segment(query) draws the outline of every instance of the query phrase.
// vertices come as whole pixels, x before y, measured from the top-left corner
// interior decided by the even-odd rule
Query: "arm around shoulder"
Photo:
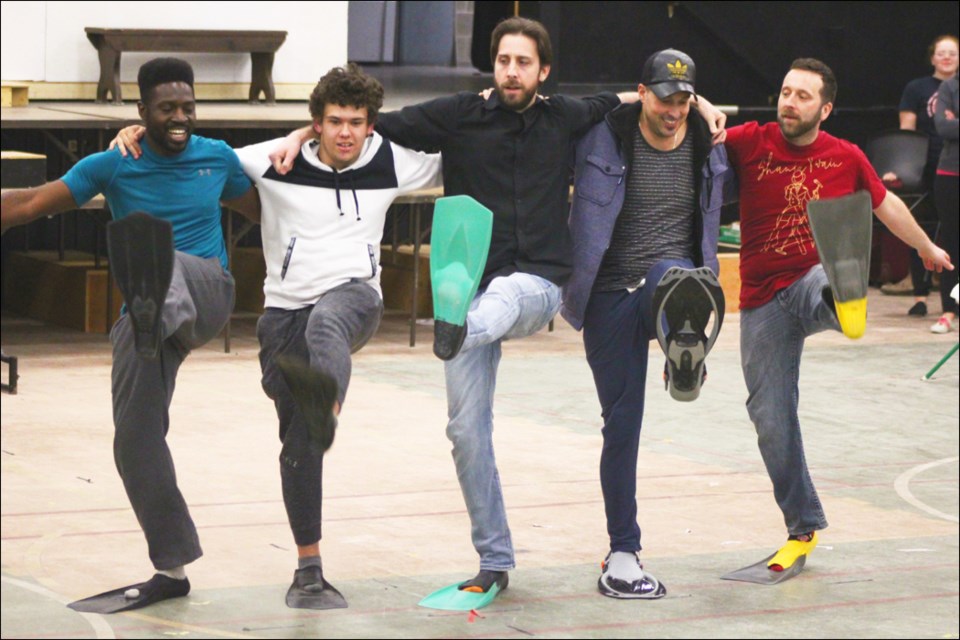
[[[35,188],[9,190],[2,193],[2,204],[0,204],[0,224],[4,233],[10,227],[26,224],[41,217],[53,215],[76,209],[78,205],[66,184],[60,179]]]

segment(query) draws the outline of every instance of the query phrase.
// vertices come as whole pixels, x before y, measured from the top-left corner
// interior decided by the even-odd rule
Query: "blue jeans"
[[[638,449],[644,409],[649,342],[656,337],[652,304],[653,294],[664,273],[671,267],[693,268],[692,261],[671,259],[655,263],[647,273],[645,285],[631,293],[624,289],[616,291],[591,293],[584,317],[583,338],[587,359],[592,371],[603,416],[603,445],[600,462],[600,476],[611,551],[635,552],[641,550],[641,531],[637,521],[636,484]]]
[[[532,274],[515,273],[508,276],[495,278],[473,299],[467,318],[468,331],[460,353],[445,364],[445,372],[449,420],[445,434],[453,443],[452,454],[471,523],[472,542],[479,555],[481,569],[500,571],[512,569],[516,564],[493,447],[493,401],[502,340],[526,337],[542,329],[558,312],[560,304],[560,287]]]
[[[822,300],[822,290],[829,285],[822,266],[818,264],[790,286],[776,293],[772,300],[760,307],[740,311],[742,369],[748,391],[747,409],[757,431],[760,451],[774,488],[775,498],[784,516],[789,535],[796,535],[826,528],[827,524],[820,501],[810,476],[805,458],[798,415],[798,385],[800,361],[805,337],[824,330],[840,330],[833,308]]]

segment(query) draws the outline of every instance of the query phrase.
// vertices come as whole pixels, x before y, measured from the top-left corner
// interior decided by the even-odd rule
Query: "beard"
[[[518,111],[522,110],[529,106],[533,100],[537,92],[537,88],[526,90],[520,85],[501,85],[496,86],[498,97],[501,103],[507,108],[511,110]],[[520,90],[520,92],[514,96],[509,96],[504,92],[507,88]]]
[[[819,125],[820,119],[816,117],[804,121],[801,117],[794,120],[785,121],[782,114],[778,113],[777,117],[777,121],[782,134],[788,141],[799,138],[810,132]]]

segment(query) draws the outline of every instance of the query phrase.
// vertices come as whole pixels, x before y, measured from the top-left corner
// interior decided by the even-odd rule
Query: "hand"
[[[109,149],[118,148],[123,157],[127,157],[128,153],[132,155],[134,159],[139,159],[142,154],[142,150],[138,141],[145,135],[145,128],[141,125],[131,125],[119,131],[117,135],[109,144]]]
[[[946,111],[945,109],[944,115],[945,119],[950,120],[955,120],[956,116],[951,110],[947,109]]]
[[[891,171],[889,171],[884,173],[881,179],[885,186],[891,189],[898,189],[903,187],[903,182],[898,178],[897,174]]]
[[[295,161],[301,150],[304,143],[312,134],[312,128],[306,127],[294,131],[287,135],[273,151],[268,156],[275,171],[281,175],[286,175],[293,167]]]
[[[697,100],[693,102],[693,104],[707,123],[711,134],[712,142],[715,145],[724,142],[726,138],[725,126],[727,118],[726,114],[716,107],[708,100],[702,96],[697,96]]]
[[[925,268],[930,271],[936,270],[938,273],[944,270],[951,271],[955,268],[950,261],[949,253],[931,242],[927,245],[929,246],[917,251],[922,260]]]
[[[495,89],[493,88],[488,88],[481,91],[479,95],[485,100],[489,99],[490,95],[491,96]]]

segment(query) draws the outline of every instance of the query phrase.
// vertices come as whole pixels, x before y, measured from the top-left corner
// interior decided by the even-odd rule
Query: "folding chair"
[[[929,145],[929,137],[924,133],[915,131],[895,129],[882,132],[872,137],[865,146],[864,152],[879,176],[889,172],[896,174],[898,179],[896,183],[889,185],[892,191],[906,201],[911,211],[929,196],[929,192],[923,182],[923,177]]]
[[[922,132],[907,130],[893,129],[880,132],[869,139],[864,148],[865,154],[878,175],[882,177],[887,171],[896,174],[897,182],[887,185],[890,190],[903,199],[916,219],[916,208],[930,196],[929,185],[925,185],[923,180],[929,146],[929,136]],[[918,218],[918,222],[927,234],[933,231],[933,238],[939,231],[939,225],[926,224]],[[880,237],[888,232],[880,227],[880,223],[876,221],[874,231],[879,232]],[[923,277],[929,284],[931,275],[927,274]]]

